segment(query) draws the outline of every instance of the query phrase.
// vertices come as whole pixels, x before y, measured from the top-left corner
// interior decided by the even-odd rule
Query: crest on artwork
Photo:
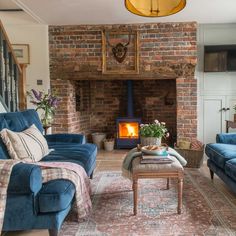
[[[115,45],[112,45],[109,40],[109,34],[107,31],[106,33],[105,36],[106,34],[107,43],[112,49],[112,51],[113,55],[117,62],[122,63],[126,57],[128,49],[128,45],[130,44],[131,35],[129,31],[128,40],[128,42],[124,44],[120,42]]]

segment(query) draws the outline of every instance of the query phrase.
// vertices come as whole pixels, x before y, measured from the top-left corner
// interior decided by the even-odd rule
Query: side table
[[[236,122],[232,121],[226,120],[226,133],[230,132],[229,131],[229,128],[236,128]]]

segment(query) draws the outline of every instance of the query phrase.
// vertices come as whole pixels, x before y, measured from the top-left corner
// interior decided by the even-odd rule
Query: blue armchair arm
[[[218,143],[231,144],[235,144],[236,146],[236,133],[223,133],[221,134],[217,134],[216,138],[216,142]]]
[[[18,163],[13,167],[12,172],[10,178],[8,189],[8,193],[13,194],[26,194],[33,193],[37,194],[40,189],[41,189],[42,185],[42,175],[40,167],[32,164]]]
[[[86,143],[86,140],[84,135],[82,134],[52,134],[50,135],[45,135],[45,137],[48,143],[49,142],[60,142],[73,143],[77,143],[82,144]]]

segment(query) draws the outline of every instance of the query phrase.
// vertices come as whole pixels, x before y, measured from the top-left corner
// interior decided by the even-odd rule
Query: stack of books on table
[[[162,154],[161,156],[155,155],[144,155],[143,153],[140,163],[143,164],[169,164],[173,162],[173,161],[174,160],[170,159],[168,154],[164,156]]]

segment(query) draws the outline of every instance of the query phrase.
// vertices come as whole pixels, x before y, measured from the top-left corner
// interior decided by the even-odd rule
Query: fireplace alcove
[[[176,80],[172,79],[159,79],[157,80],[133,80],[132,83],[133,86],[132,91],[132,111],[130,111],[130,103],[127,94],[127,81],[118,80],[82,81],[75,81],[74,83],[76,94],[76,103],[78,124],[85,134],[86,133],[90,138],[90,134],[94,132],[103,132],[107,133],[108,137],[118,137],[119,133],[116,133],[123,127],[123,139],[117,140],[118,148],[129,148],[135,146],[139,141],[138,131],[140,122],[144,123],[148,123],[152,122],[156,119],[165,122],[171,134],[171,138],[164,141],[171,145],[176,141],[176,90]],[[124,133],[128,130],[127,124],[122,123],[125,119],[136,124],[131,128],[135,133],[128,134]],[[119,125],[117,122],[117,117],[121,122]],[[126,145],[127,141],[129,141],[132,145]]]

